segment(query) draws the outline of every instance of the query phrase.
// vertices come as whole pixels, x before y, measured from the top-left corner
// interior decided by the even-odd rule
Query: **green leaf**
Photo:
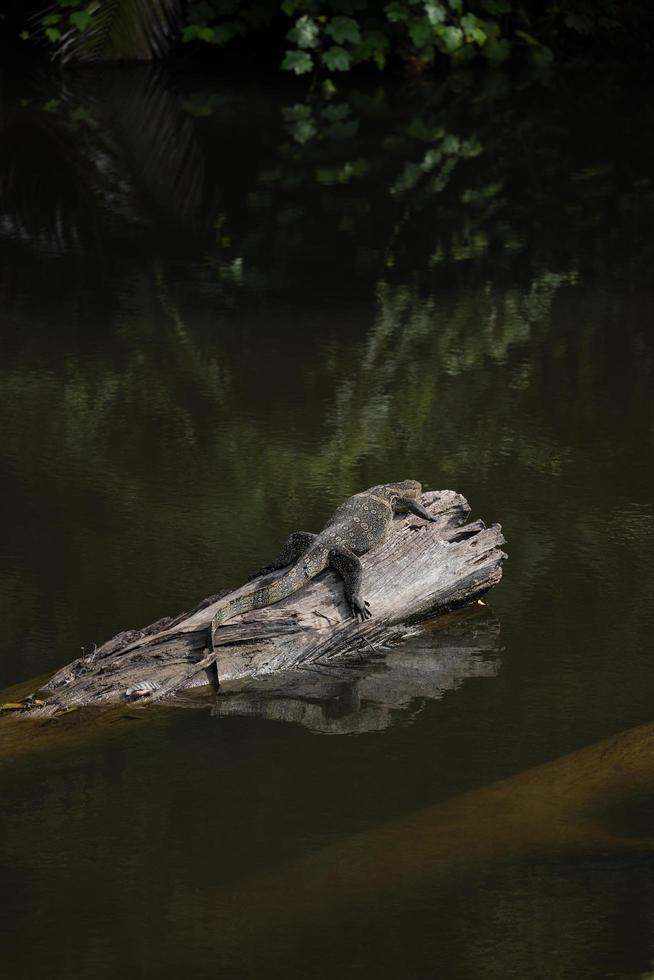
[[[450,8],[456,13],[461,14],[463,8],[463,4],[462,0],[448,0]]]
[[[30,31],[24,30],[19,35],[20,39],[25,40],[29,40],[31,37]]]
[[[286,38],[292,41],[301,49],[310,49],[318,46],[320,30],[318,25],[309,15],[304,15],[298,19],[293,27],[287,32]]]
[[[62,14],[48,14],[42,18],[41,24],[45,27],[54,25],[58,23],[62,20]]]
[[[381,31],[371,31],[365,33],[362,37],[361,43],[352,52],[352,57],[354,61],[359,62],[372,59],[380,70],[384,67],[386,59],[386,52],[390,45],[389,37]]]
[[[463,31],[459,28],[449,25],[436,30],[446,49],[450,53],[459,49],[463,41]]]
[[[339,46],[334,46],[323,52],[323,61],[327,68],[332,71],[347,71],[351,65],[351,59],[349,53],[343,48]]]
[[[182,31],[182,40],[185,44],[196,39],[208,43],[225,43],[234,36],[234,32],[225,26],[221,25],[215,28],[209,26],[198,24],[189,24]]]
[[[386,61],[386,57],[383,51],[379,50],[373,51],[373,59],[377,68],[381,71],[385,67]]]
[[[286,53],[281,65],[282,69],[292,71],[298,75],[305,73],[311,70],[313,66],[313,61],[311,55],[305,51],[301,50],[289,50]]]
[[[424,5],[427,18],[432,26],[437,26],[445,21],[447,15],[447,11],[443,4],[437,0],[426,0]]]
[[[92,18],[92,14],[87,11],[77,11],[70,14],[70,21],[81,33],[90,25]]]
[[[283,107],[282,111],[285,121],[285,127],[292,136],[295,141],[302,144],[306,142],[316,134],[317,130],[313,117],[311,108],[305,104],[296,104],[298,105]]]
[[[475,15],[470,13],[461,18],[461,26],[465,33],[466,41],[483,45],[488,38],[478,19]]]
[[[207,43],[216,43],[217,39],[215,35],[215,31],[210,27],[197,24],[186,25],[182,32],[182,40],[185,44],[196,39]],[[215,30],[221,30],[219,28]]]
[[[393,0],[395,1],[386,5],[384,9],[387,19],[392,22],[404,22],[409,19],[409,15],[406,3],[398,2],[398,0]]]
[[[442,158],[442,150],[433,148],[426,152],[421,165],[422,170],[427,173],[432,171],[440,162]]]
[[[348,42],[354,44],[358,44],[361,39],[361,33],[358,24],[351,17],[343,16],[337,16],[332,18],[326,28],[326,32],[339,44]]]
[[[61,32],[56,28],[53,27],[45,29],[45,33],[49,40],[53,43],[57,41],[61,38]]]
[[[467,158],[474,158],[480,155],[483,151],[482,145],[476,137],[473,137],[461,143],[461,155]]]
[[[444,138],[441,144],[441,148],[443,153],[450,155],[458,153],[460,146],[460,141],[458,137],[452,134],[447,134]]]
[[[308,142],[317,132],[315,125],[312,120],[299,120],[293,127],[292,135],[295,141],[301,144]]]
[[[433,31],[430,22],[425,18],[418,20],[414,20],[409,27],[409,34],[414,45],[418,48],[426,48],[433,40]]]

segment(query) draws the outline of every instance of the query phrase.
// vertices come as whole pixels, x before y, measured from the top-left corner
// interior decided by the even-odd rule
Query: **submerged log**
[[[493,784],[433,804],[308,853],[290,863],[237,883],[218,886],[187,906],[200,936],[216,926],[216,910],[220,910],[221,935],[231,935],[240,952],[244,949],[243,932],[252,941],[251,922],[258,922],[257,941],[269,953],[269,937],[310,927],[321,930],[326,943],[333,942],[334,929],[359,918],[365,908],[379,909],[381,903],[392,902],[394,911],[400,902],[411,898],[418,887],[455,878],[460,883],[464,875],[487,871],[490,865],[555,856],[640,855],[649,859],[654,851],[654,837],[634,835],[622,815],[626,807],[650,800],[654,785],[654,723],[633,728]]]
[[[410,515],[395,518],[387,542],[362,558],[363,574],[362,592],[370,603],[374,618],[362,623],[352,618],[339,577],[328,571],[280,603],[237,616],[219,629],[217,668],[221,691],[228,691],[242,679],[279,671],[365,659],[378,653],[380,644],[395,643],[412,633],[415,622],[474,602],[501,579],[504,541],[499,524],[487,528],[482,521],[467,523],[470,507],[460,494],[450,490],[426,492],[420,500],[437,520],[429,525]],[[208,651],[210,623],[224,593],[205,600],[191,613],[161,620],[144,629],[122,632],[89,655],[61,668],[37,693],[37,699],[46,701],[26,712],[29,716],[54,714],[78,707],[138,700],[147,704],[149,691],[175,692],[209,683],[211,676],[202,669]],[[141,687],[129,696],[126,691]]]

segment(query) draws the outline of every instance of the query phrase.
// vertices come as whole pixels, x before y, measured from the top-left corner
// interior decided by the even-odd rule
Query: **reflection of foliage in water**
[[[42,140],[59,148],[58,176],[33,197],[50,153],[21,170],[12,139],[5,140],[1,192],[7,250],[20,249],[20,269],[43,278],[37,293],[5,287],[6,294],[23,296],[8,307],[17,324],[24,323],[23,364],[40,362],[31,346],[29,322],[52,322],[52,298],[84,262],[90,284],[65,291],[61,330],[91,317],[116,339],[117,361],[68,356],[62,376],[8,366],[5,413],[22,400],[65,436],[67,453],[125,481],[149,433],[164,433],[154,444],[174,445],[181,458],[227,460],[235,473],[224,482],[259,486],[308,480],[338,499],[390,455],[399,463],[424,446],[435,447],[441,474],[459,472],[472,448],[460,433],[475,429],[475,466],[480,473],[493,466],[498,452],[515,455],[521,465],[547,474],[561,473],[571,450],[549,434],[511,430],[508,420],[518,394],[538,387],[537,362],[516,355],[550,330],[550,310],[562,288],[579,282],[588,253],[587,238],[600,208],[627,216],[652,202],[644,174],[625,187],[622,159],[634,159],[617,145],[613,157],[589,157],[586,143],[571,141],[563,165],[552,155],[568,112],[555,98],[537,122],[540,140],[533,140],[533,127],[496,85],[483,92],[418,91],[419,101],[355,91],[349,101],[286,107],[273,117],[266,98],[242,121],[247,95],[188,93],[163,84],[163,76],[143,71],[83,89],[70,80],[54,104],[33,94],[6,117],[5,128],[31,126]],[[247,387],[233,386],[233,373],[243,371],[237,351],[259,358],[265,319],[249,316],[246,336],[232,337],[230,320],[264,296],[269,305],[294,290],[296,304],[312,310],[314,293],[337,283],[347,291],[375,288],[378,312],[366,338],[344,339],[327,327],[331,354],[322,379],[322,415],[308,419],[306,433],[295,443],[275,420],[284,416],[284,391],[278,391],[267,425],[237,404],[250,396]],[[314,350],[299,356],[293,333],[277,325],[276,343],[309,390],[314,382]],[[448,380],[469,374],[476,379],[469,399],[451,402]],[[560,243],[560,216],[552,220],[550,190],[561,186],[566,232]],[[108,437],[126,411],[141,425],[121,434],[119,446]],[[229,422],[212,427],[205,418],[219,410]],[[128,113],[121,112],[126,84],[134,91]],[[37,437],[17,429],[15,446]],[[260,495],[254,503],[263,517],[267,501]],[[109,266],[110,289],[97,274]],[[598,241],[593,260],[606,264]],[[253,138],[253,117],[262,127]],[[53,253],[60,265],[53,278]]]
[[[441,260],[473,261],[501,247],[510,263],[534,221],[558,234],[551,207],[553,198],[568,217],[567,237],[576,248],[597,221],[599,200],[624,210],[640,208],[650,200],[646,173],[628,185],[625,165],[631,146],[611,145],[599,129],[586,140],[577,136],[578,119],[596,113],[598,97],[582,89],[569,101],[550,100],[536,124],[520,112],[530,92],[507,94],[505,84],[491,79],[481,90],[461,80],[434,90],[352,92],[348,100],[319,100],[309,104],[280,105],[271,98],[193,91],[145,69],[123,74],[70,76],[54,97],[44,86],[13,103],[4,121],[0,193],[5,233],[34,246],[42,233],[44,245],[74,252],[79,260],[97,256],[97,249],[111,241],[112,262],[125,250],[142,249],[144,233],[152,232],[155,250],[181,253],[179,235],[186,236],[184,258],[199,262],[206,289],[228,293],[242,289],[288,288],[290,278],[320,277],[320,266],[334,249],[368,283],[393,269],[428,279]],[[569,135],[566,158],[556,158],[556,145],[566,131]],[[597,144],[595,159],[588,158],[588,141]],[[570,254],[564,267],[577,264]],[[526,261],[535,264],[531,248]]]

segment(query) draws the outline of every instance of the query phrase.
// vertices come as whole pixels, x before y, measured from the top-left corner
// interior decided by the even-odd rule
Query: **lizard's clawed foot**
[[[260,577],[270,574],[274,570],[268,566],[263,568],[248,576],[247,581],[249,582],[254,580]]]
[[[351,603],[352,614],[356,619],[360,618],[362,622],[372,617],[372,613],[369,607],[369,603],[357,596],[351,598]]]

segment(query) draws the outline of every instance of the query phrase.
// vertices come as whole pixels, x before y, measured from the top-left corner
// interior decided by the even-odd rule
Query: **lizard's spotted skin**
[[[359,557],[383,542],[390,528],[394,514],[410,512],[429,521],[435,520],[417,500],[422,490],[421,484],[413,480],[395,483],[375,486],[346,500],[335,512],[321,533],[297,532],[290,535],[277,558],[251,578],[258,577],[289,566],[288,571],[274,580],[223,604],[213,618],[211,628],[212,647],[217,643],[219,626],[238,614],[275,603],[297,591],[309,580],[331,566],[343,579],[345,594],[354,616],[365,620],[371,616],[369,605],[360,594],[361,576],[362,572]]]

